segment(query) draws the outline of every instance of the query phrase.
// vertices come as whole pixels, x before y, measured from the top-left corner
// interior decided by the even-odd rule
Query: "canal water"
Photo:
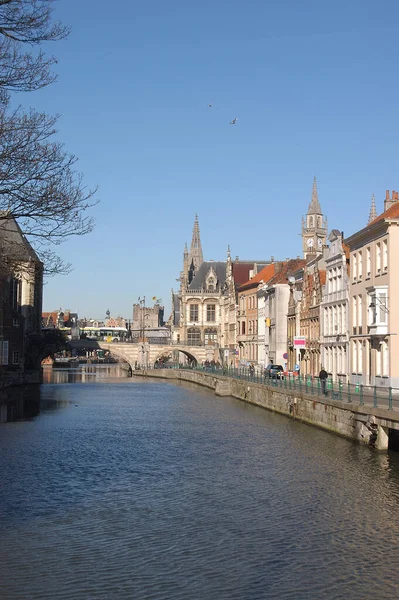
[[[399,454],[380,454],[325,432],[229,398],[220,398],[200,387],[126,377],[120,367],[107,366],[85,372],[47,371],[36,413],[10,412],[14,420],[0,425],[0,600],[172,600],[346,600],[391,599],[397,597],[399,570]]]

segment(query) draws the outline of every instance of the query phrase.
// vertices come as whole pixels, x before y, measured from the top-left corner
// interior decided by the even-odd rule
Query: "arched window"
[[[309,228],[313,228],[314,225],[313,216],[309,216],[308,219],[309,224]]]
[[[215,328],[206,328],[205,331],[205,344],[212,344],[217,342],[217,329]]]
[[[207,284],[207,290],[210,292],[214,292],[215,290],[215,280],[213,278],[209,278]]]
[[[201,333],[200,329],[194,328],[189,328],[187,333],[188,337],[187,341],[189,345],[200,345],[201,343]]]

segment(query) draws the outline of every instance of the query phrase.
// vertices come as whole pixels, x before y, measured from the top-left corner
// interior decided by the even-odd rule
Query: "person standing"
[[[319,373],[319,377],[321,384],[322,393],[325,395],[327,395],[326,387],[326,383],[328,376],[328,374],[322,365],[320,372]]]

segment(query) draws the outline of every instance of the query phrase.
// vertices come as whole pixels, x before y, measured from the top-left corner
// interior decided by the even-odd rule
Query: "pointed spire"
[[[312,192],[311,202],[310,202],[307,215],[308,214],[322,214],[322,213],[318,198],[317,184],[316,177],[314,177]]]
[[[371,207],[370,210],[368,224],[370,224],[377,216],[377,214],[375,202],[375,196],[373,192],[372,197]]]
[[[230,245],[228,245],[227,254],[228,259],[231,258],[230,249]]]
[[[203,262],[203,256],[201,243],[199,226],[197,213],[196,213],[193,229],[192,239],[190,251],[189,256],[189,260],[188,262],[190,266],[193,263],[196,272]]]
[[[188,250],[187,241],[185,244],[184,251],[184,255],[188,255]]]

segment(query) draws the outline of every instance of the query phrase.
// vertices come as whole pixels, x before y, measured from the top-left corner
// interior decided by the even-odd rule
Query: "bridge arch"
[[[191,363],[198,364],[201,362],[199,360],[192,351],[186,350],[188,349],[181,347],[171,346],[169,347],[163,347],[162,350],[158,349],[158,352],[153,356],[154,360],[154,363],[161,358],[166,355],[172,357],[174,352],[178,351],[187,357]]]

